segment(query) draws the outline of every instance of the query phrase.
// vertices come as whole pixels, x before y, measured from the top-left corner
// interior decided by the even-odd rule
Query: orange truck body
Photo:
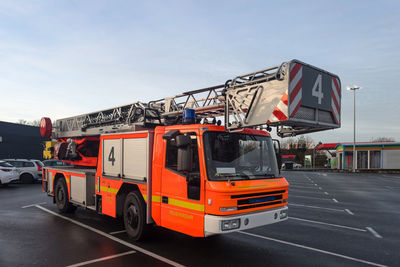
[[[54,197],[56,180],[63,177],[67,183],[69,201],[75,205],[84,207],[115,218],[122,215],[124,197],[131,190],[140,191],[142,198],[146,204],[147,222],[195,237],[204,237],[209,235],[246,229],[280,221],[287,219],[288,182],[282,177],[263,179],[236,180],[218,181],[208,179],[207,175],[203,136],[208,131],[226,132],[223,126],[196,124],[186,125],[159,126],[154,129],[144,131],[109,134],[101,135],[96,168],[68,167],[45,167],[43,171],[43,191]],[[200,195],[197,200],[188,197],[188,182],[182,175],[166,167],[167,141],[162,137],[166,133],[177,129],[181,134],[188,133],[195,134],[197,142],[200,179]],[[105,161],[110,154],[103,151],[105,144],[112,142],[116,144],[128,141],[134,143],[136,139],[145,140],[147,161],[138,155],[137,160],[144,160],[147,165],[146,176],[136,179],[131,179],[120,173],[109,175],[105,170]],[[238,228],[232,230],[222,231],[220,225],[225,219],[239,218],[240,224]],[[269,136],[268,132],[251,129],[245,129],[240,133]],[[248,201],[268,196],[277,197],[272,201],[268,200]],[[126,163],[118,167],[129,173],[130,170]],[[235,210],[221,211],[221,207],[236,207]],[[129,157],[126,151],[120,151],[121,157]],[[269,220],[262,221],[268,214]],[[116,166],[112,163],[111,169]]]

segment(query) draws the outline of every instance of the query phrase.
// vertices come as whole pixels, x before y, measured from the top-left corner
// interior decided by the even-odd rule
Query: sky
[[[308,135],[316,142],[344,142],[353,140],[353,92],[345,90],[346,85],[357,84],[363,88],[357,92],[357,141],[369,141],[378,137],[390,137],[400,142],[400,113],[398,107],[400,96],[399,78],[400,72],[400,1],[188,1],[77,1],[12,1],[0,0],[0,121],[16,122],[21,119],[32,121],[47,116],[54,120],[139,101],[145,102],[178,94],[182,92],[220,84],[238,75],[277,65],[292,59],[298,59],[336,74],[340,77],[342,85],[342,128]]]

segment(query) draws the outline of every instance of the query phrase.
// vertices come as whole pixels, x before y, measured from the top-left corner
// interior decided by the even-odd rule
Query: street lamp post
[[[361,87],[356,85],[352,85],[354,86],[347,86],[347,90],[355,92],[354,93],[354,113],[354,117],[353,121],[354,125],[353,132],[354,136],[353,137],[353,166],[352,171],[355,172],[357,167],[357,163],[356,160],[357,156],[355,147],[356,141],[356,90],[361,89]]]

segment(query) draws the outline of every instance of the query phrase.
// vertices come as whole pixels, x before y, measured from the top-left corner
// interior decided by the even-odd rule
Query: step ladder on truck
[[[146,103],[138,102],[105,110],[57,120],[53,124],[49,118],[43,117],[40,124],[41,135],[58,140],[54,145],[53,158],[69,162],[74,166],[43,167],[43,191],[52,197],[60,212],[72,212],[79,206],[114,218],[122,217],[128,235],[135,240],[141,239],[153,224],[196,237],[202,237],[242,230],[283,221],[288,217],[287,201],[289,184],[280,174],[279,154],[274,147],[269,131],[276,126],[278,136],[284,137],[331,129],[340,127],[341,84],[338,76],[297,60],[293,60],[271,68],[235,77],[224,84],[192,91]]]

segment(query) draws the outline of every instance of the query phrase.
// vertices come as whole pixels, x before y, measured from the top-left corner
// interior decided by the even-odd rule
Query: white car
[[[7,185],[12,182],[20,180],[19,179],[19,173],[17,169],[10,164],[4,161],[0,160],[0,185],[6,186]]]
[[[42,170],[43,164],[42,162],[38,160],[18,159],[5,159],[3,160],[9,163],[20,171],[19,176],[20,181],[23,183],[35,183],[33,182],[38,181],[42,180]]]

